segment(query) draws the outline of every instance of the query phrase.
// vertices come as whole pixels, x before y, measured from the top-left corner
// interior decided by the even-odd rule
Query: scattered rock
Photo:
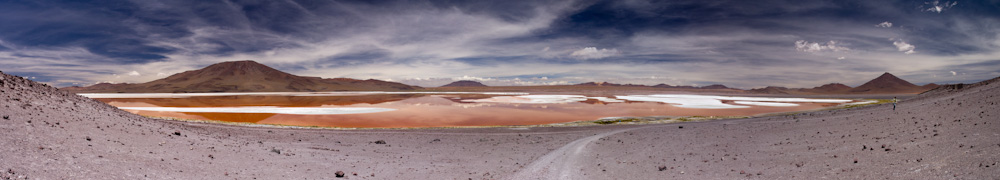
[[[177,131],[176,130],[173,134],[177,136],[180,136],[181,134],[181,133]]]
[[[383,140],[378,140],[373,143],[377,144],[385,144],[387,143]]]
[[[658,166],[658,170],[661,171],[663,171],[667,169],[667,167],[665,166],[660,165],[662,166]]]
[[[9,120],[9,115],[5,115],[4,114],[3,119],[8,120]]]
[[[345,173],[342,171],[337,171],[336,173],[335,171],[335,175],[337,178],[341,178],[345,176]]]
[[[683,129],[685,127],[681,126],[678,126],[679,129]]]
[[[87,137],[86,138],[87,141],[91,141],[92,140],[89,136]]]

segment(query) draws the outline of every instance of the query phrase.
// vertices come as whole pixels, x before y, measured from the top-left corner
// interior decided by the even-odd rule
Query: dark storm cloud
[[[107,1],[100,3],[52,2],[39,1],[30,1],[22,3],[4,3],[0,8],[2,20],[7,25],[0,25],[0,39],[17,46],[32,47],[82,47],[93,53],[115,59],[119,59],[118,63],[142,63],[166,58],[159,54],[174,52],[170,48],[147,45],[148,40],[144,39],[145,34],[141,34],[130,28],[122,26],[121,22],[127,18],[133,16],[135,7],[129,6],[124,2]]]
[[[610,80],[647,84],[691,84],[720,83],[740,87],[766,85],[811,86],[847,79],[855,84],[887,70],[924,83],[989,77],[986,69],[961,65],[992,62],[1000,52],[1000,0],[962,1],[889,1],[777,0],[758,1],[714,0],[649,1],[639,0],[603,1],[454,1],[448,0],[402,1],[230,0],[210,1],[0,1],[0,60],[7,71],[44,78],[47,82],[61,84],[104,81],[131,82],[145,81],[225,60],[254,59],[291,73],[315,76],[393,79],[420,84],[420,78],[437,80],[495,78],[494,84],[544,84]],[[969,70],[974,76],[934,76],[952,71]],[[530,78],[539,75],[551,75],[544,79]]]

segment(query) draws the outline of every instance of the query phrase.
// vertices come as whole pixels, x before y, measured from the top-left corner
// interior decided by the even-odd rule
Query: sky
[[[548,85],[606,81],[615,83],[688,85],[699,86],[719,84],[740,88],[757,88],[767,86],[812,87],[835,82],[856,86],[887,72],[919,85],[930,83],[965,83],[1000,77],[1000,0],[954,1],[784,0],[682,0],[660,1],[626,0],[600,1],[551,1],[537,0],[515,1],[386,1],[268,0],[254,1],[232,0],[178,0],[174,1],[116,0],[93,2],[36,0],[0,0],[0,71],[25,77],[59,87],[92,85],[100,82],[141,83],[225,61],[253,60],[292,74],[330,78],[380,79],[427,87],[439,86],[457,80],[476,80],[488,85]]]

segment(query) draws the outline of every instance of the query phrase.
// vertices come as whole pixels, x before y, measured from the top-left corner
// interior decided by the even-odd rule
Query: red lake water
[[[772,98],[688,95],[645,95],[594,97],[567,95],[550,95],[455,93],[434,94],[430,93],[373,93],[260,93],[176,94],[82,94],[133,113],[147,116],[202,120],[302,126],[381,128],[432,127],[529,125],[533,125],[596,120],[608,117],[665,116],[750,116],[760,114],[809,110],[859,102],[854,100],[830,99]]]

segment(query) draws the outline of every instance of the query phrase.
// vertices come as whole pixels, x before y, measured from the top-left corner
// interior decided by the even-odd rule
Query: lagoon
[[[866,103],[858,100],[836,99],[785,98],[673,94],[622,95],[594,97],[574,94],[538,95],[523,93],[436,92],[275,92],[271,93],[185,93],[82,94],[130,112],[147,116],[202,120],[282,125],[358,128],[396,128],[535,125],[584,121],[590,121],[610,117],[679,116],[749,116],[772,113],[812,110],[848,104]]]

